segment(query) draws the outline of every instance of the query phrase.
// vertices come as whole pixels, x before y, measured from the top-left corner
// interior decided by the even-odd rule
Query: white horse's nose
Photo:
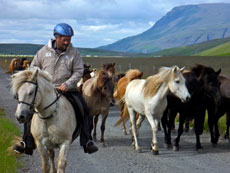
[[[16,116],[18,121],[21,123],[24,123],[25,121],[25,116],[23,115],[18,115],[20,116]]]

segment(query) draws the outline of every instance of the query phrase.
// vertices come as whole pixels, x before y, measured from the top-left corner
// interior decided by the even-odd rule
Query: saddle
[[[72,136],[72,141],[74,141],[80,133],[81,128],[83,123],[84,117],[84,110],[80,100],[77,95],[77,91],[67,91],[69,92],[62,93],[67,99],[71,104],[73,107],[75,114],[76,119],[77,121],[77,125]]]

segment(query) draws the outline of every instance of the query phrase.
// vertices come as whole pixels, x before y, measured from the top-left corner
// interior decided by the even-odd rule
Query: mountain
[[[8,44],[0,43],[0,54],[18,55],[35,55],[38,50],[45,45],[31,44],[14,44],[12,43]],[[94,56],[134,56],[137,55],[132,53],[116,52],[108,50],[95,49],[87,48],[78,48],[79,52],[80,52],[81,56],[89,56],[87,57]]]
[[[211,3],[213,4],[208,4],[188,5],[175,7],[158,21],[157,21],[153,27],[146,31],[138,35],[125,38],[114,43],[109,45],[99,47],[100,49],[118,51],[125,52],[148,53],[159,51],[165,49],[177,47],[194,44],[200,43],[206,41],[221,38],[225,38],[230,36],[230,3]]]

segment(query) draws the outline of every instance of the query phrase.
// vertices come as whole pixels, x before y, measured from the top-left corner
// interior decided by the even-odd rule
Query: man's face
[[[63,51],[65,51],[70,43],[71,43],[71,36],[59,36],[61,37],[56,37],[57,47],[59,49]]]

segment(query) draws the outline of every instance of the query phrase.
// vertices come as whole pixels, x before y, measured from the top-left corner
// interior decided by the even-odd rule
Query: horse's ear
[[[180,69],[181,73],[185,70],[185,67],[183,67]]]
[[[178,66],[174,66],[173,71],[175,73],[179,70]]]
[[[115,62],[111,65],[114,66],[115,66]]]
[[[33,73],[31,77],[32,82],[33,81],[36,81],[39,71],[39,69],[37,67],[36,69]]]
[[[141,72],[139,76],[140,76],[141,79],[143,75],[143,72]]]
[[[221,72],[221,69],[219,69],[216,73],[217,77]]]

